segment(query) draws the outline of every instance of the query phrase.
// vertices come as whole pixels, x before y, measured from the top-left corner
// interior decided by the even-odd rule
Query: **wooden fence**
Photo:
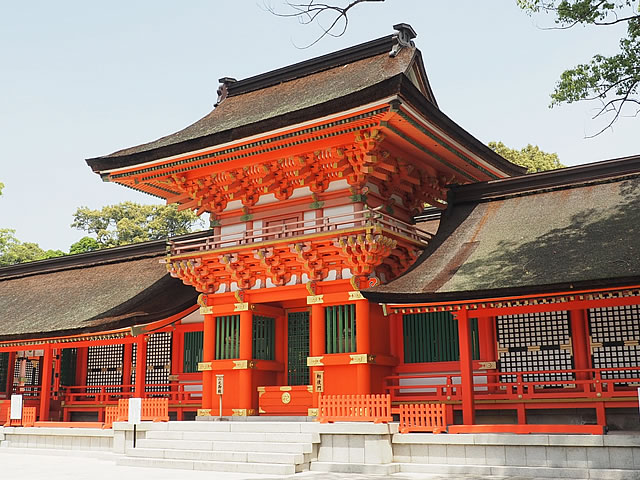
[[[320,395],[319,400],[319,407],[318,421],[325,423],[340,421],[359,421],[379,423],[385,423],[392,420],[390,395],[386,394],[382,395]]]
[[[399,407],[399,433],[420,432],[425,432],[440,433],[446,430],[447,425],[446,418],[446,410],[444,404],[437,403],[435,404],[401,404]]]

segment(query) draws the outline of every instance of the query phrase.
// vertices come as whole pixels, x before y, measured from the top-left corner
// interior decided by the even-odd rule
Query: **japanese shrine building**
[[[585,405],[597,412],[597,424],[606,422],[605,407],[630,405],[633,367],[637,367],[638,317],[637,305],[638,265],[628,249],[637,248],[637,215],[627,206],[636,193],[637,158],[532,175],[503,159],[438,110],[410,25],[400,24],[393,35],[244,80],[222,79],[215,110],[184,130],[149,143],[86,161],[103,178],[210,216],[211,230],[169,239],[168,244],[154,243],[0,269],[0,304],[21,321],[1,323],[0,390],[29,392],[38,404],[41,419],[58,414],[67,419],[94,411],[122,396],[167,395],[174,415],[313,415],[319,394],[361,394],[391,392],[393,401],[446,402],[451,422],[474,425],[476,409],[515,410],[514,422],[525,423],[527,409]],[[617,235],[579,236],[578,232],[594,218],[615,223]],[[445,212],[436,236],[430,223],[417,223],[425,202]],[[17,302],[37,284],[49,286],[52,296],[36,295],[48,310]],[[224,402],[220,413],[215,376],[224,375]],[[604,259],[595,245],[604,240],[613,242]],[[617,378],[598,390],[590,381]],[[554,373],[514,373],[529,369]],[[45,397],[59,402],[57,411]],[[617,318],[624,309],[625,324]]]

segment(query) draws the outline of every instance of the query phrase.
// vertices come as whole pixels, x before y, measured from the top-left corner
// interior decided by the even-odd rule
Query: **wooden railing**
[[[169,421],[168,410],[168,398],[143,398],[141,404],[141,421],[165,422]],[[122,399],[118,401],[117,410],[116,421],[128,421],[129,399]]]
[[[398,409],[399,417],[399,433],[424,432],[440,433],[446,430],[447,425],[446,416],[445,405],[440,403],[434,404],[401,404]]]
[[[372,227],[377,226],[425,245],[430,241],[433,235],[392,217],[377,210],[362,210],[342,214],[304,220],[271,226],[264,226],[239,232],[197,237],[181,240],[169,240],[171,255],[178,255],[213,250],[226,247],[235,247],[284,238],[323,233],[338,232],[348,229]]]
[[[5,421],[4,426],[14,426],[32,427],[36,424],[37,407],[22,406],[22,418],[14,420],[10,418],[10,405],[7,405],[4,410],[4,414],[0,415]]]
[[[378,423],[385,423],[392,420],[390,395],[320,395],[318,407],[318,422],[325,423],[340,421],[362,421]]]
[[[555,370],[511,372],[474,372],[474,399],[480,403],[484,401],[521,401],[532,402],[536,400],[550,401],[555,400],[560,402],[578,398],[597,401],[601,401],[611,398],[622,398],[637,399],[638,394],[637,387],[640,382],[640,367],[622,367],[618,368]],[[462,385],[460,385],[460,373],[448,373],[444,374],[430,373],[431,374],[397,375],[386,377],[386,388],[393,402],[432,402],[459,403],[462,399]]]
[[[65,406],[74,406],[101,404],[116,404],[118,400],[130,398],[134,396],[135,385],[83,385],[81,386],[69,386],[61,387],[61,400],[65,401]],[[201,402],[201,390],[189,390],[189,388],[198,387],[199,385],[192,383],[184,383],[173,382],[165,384],[151,384],[146,386],[146,391],[143,397],[156,398],[167,398],[170,403],[187,404],[197,404]]]

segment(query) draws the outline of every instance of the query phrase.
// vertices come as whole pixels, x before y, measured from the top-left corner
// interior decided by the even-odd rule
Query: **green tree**
[[[97,240],[92,237],[85,236],[78,241],[74,243],[70,246],[69,254],[75,254],[89,252],[97,250],[101,248],[101,247]]]
[[[579,64],[563,72],[551,96],[551,106],[586,100],[600,101],[600,106],[594,118],[608,116],[609,121],[606,126],[593,136],[598,135],[608,128],[626,111],[636,117],[640,111],[640,100],[638,88],[640,84],[640,5],[638,0],[517,0],[520,7],[530,14],[542,12],[553,15],[557,28],[565,29],[580,25],[592,25],[604,27],[620,24],[626,25],[626,33],[619,41],[620,51],[613,56],[594,55],[589,63]]]
[[[30,242],[22,242],[15,237],[15,230],[9,229],[0,229],[0,266],[7,266],[32,261],[40,260],[57,257],[64,255],[65,253],[59,250],[43,250],[38,244]]]
[[[102,248],[161,239],[190,232],[197,228],[204,228],[204,222],[191,211],[178,211],[176,205],[142,205],[132,202],[125,202],[115,205],[106,206],[98,210],[93,210],[86,207],[79,207],[74,215],[74,220],[71,226],[95,235],[97,244]]]
[[[544,152],[537,146],[529,144],[520,150],[512,149],[506,146],[501,142],[489,142],[488,146],[497,153],[513,163],[527,168],[527,173],[533,173],[565,167],[560,161],[557,154]]]
[[[2,195],[2,191],[4,187],[4,185],[1,181],[0,184],[0,195]]]

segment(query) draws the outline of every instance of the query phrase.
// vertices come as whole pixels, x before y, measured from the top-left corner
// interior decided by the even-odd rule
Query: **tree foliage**
[[[513,163],[527,168],[527,173],[533,173],[565,167],[560,161],[557,154],[544,152],[537,146],[529,144],[520,150],[512,149],[506,146],[501,142],[489,142],[488,146],[497,153]]]
[[[101,249],[101,247],[97,240],[92,237],[86,236],[74,243],[70,247],[69,254],[75,254],[89,252]]]
[[[602,117],[608,119],[607,125],[594,135],[598,135],[611,126],[622,115],[626,113],[636,116],[640,111],[639,87],[640,83],[640,5],[638,0],[518,0],[518,5],[531,14],[542,12],[554,15],[557,28],[569,28],[579,25],[594,25],[605,27],[620,24],[626,24],[626,34],[619,41],[620,52],[612,56],[594,55],[589,63],[579,64],[563,72],[551,96],[551,106],[585,100],[593,100],[600,103],[594,118]]]
[[[30,242],[22,242],[15,237],[15,230],[11,229],[0,229],[0,266],[7,266],[32,261],[40,260],[57,257],[64,255],[65,253],[59,250],[43,250],[38,244]]]
[[[71,226],[96,236],[95,240],[100,248],[110,247],[160,239],[191,232],[197,227],[204,228],[204,222],[191,211],[178,211],[176,205],[142,205],[132,202],[125,202],[115,205],[106,206],[98,210],[93,210],[87,207],[79,207],[74,215],[74,220]],[[81,240],[74,245],[79,249]]]
[[[1,181],[0,184],[0,195],[2,195],[2,191],[4,187],[4,185]]]

